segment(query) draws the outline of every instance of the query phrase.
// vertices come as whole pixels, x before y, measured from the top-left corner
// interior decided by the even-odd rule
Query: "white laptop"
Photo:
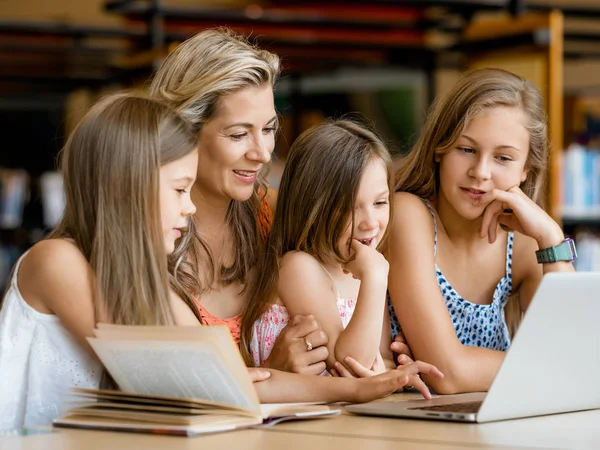
[[[427,400],[379,402],[347,406],[345,410],[357,414],[472,422],[478,423],[600,408],[600,272],[576,273],[550,273],[544,276],[495,379],[488,393],[474,393],[442,396]]]

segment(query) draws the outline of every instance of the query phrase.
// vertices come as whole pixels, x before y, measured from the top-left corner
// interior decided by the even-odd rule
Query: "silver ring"
[[[304,339],[306,345],[307,351],[311,351],[313,348],[312,343],[306,339],[306,336]]]

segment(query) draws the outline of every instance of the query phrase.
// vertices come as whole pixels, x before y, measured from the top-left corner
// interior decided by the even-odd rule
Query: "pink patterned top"
[[[253,330],[253,334],[250,346],[250,351],[256,366],[260,366],[269,356],[279,335],[289,321],[289,316],[286,306],[279,304],[274,304],[254,323]],[[344,329],[350,321],[356,306],[356,299],[341,299],[332,277],[332,288],[336,291],[338,309]],[[325,371],[322,375],[326,375],[329,373]],[[324,269],[331,278],[331,276],[324,267]]]

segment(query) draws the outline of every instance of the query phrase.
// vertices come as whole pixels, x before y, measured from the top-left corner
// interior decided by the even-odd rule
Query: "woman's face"
[[[228,201],[232,200],[245,201],[251,197],[258,174],[264,165],[269,162],[274,148],[278,119],[275,111],[273,89],[269,84],[258,87],[248,87],[225,96],[221,98],[216,113],[202,128],[199,138],[199,155],[197,181],[195,186],[204,198],[219,201]]]

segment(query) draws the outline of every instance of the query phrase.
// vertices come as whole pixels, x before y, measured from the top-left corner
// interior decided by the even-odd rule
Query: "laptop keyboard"
[[[424,407],[408,408],[414,410],[438,411],[442,412],[447,411],[447,412],[468,413],[477,413],[481,407],[482,401],[475,401],[477,402],[454,403],[454,404],[439,405]]]

